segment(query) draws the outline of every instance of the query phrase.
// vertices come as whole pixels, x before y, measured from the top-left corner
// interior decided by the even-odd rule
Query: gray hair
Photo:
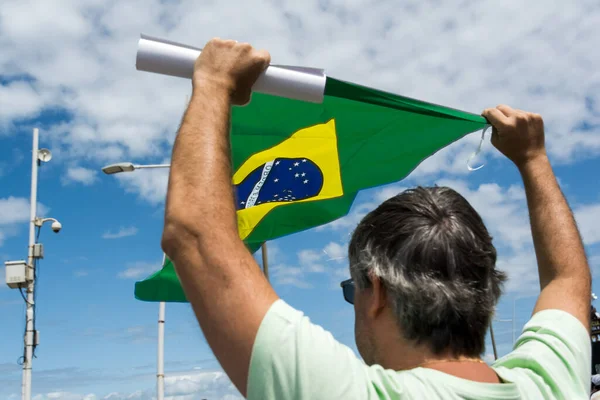
[[[436,354],[448,352],[456,356],[477,357],[485,351],[485,336],[507,275],[495,269],[496,250],[481,218],[464,197],[448,187],[418,188],[404,192],[386,201],[362,220],[353,234],[349,247],[350,272],[359,290],[369,287],[371,277],[378,277],[385,286],[400,329],[406,339],[421,344],[426,344]]]

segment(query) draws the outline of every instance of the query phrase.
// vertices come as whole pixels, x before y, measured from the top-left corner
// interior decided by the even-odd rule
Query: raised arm
[[[529,210],[532,234],[538,265],[541,292],[533,313],[547,309],[558,309],[566,311],[580,320],[588,329],[590,315],[591,277],[582,241],[572,213],[554,175],[545,150],[543,121],[539,115],[513,109],[507,106],[498,106],[497,108],[485,110],[483,114],[492,124],[494,128],[492,142],[496,148],[514,162],[521,174],[524,184]]]
[[[250,90],[259,75],[269,64],[269,53],[252,49],[250,45],[216,39],[208,43],[196,62],[193,83],[193,94],[175,141],[169,179],[162,246],[166,254],[172,259],[186,295],[192,306],[209,345],[225,371],[241,393],[245,395],[248,372],[254,340],[264,315],[278,298],[238,235],[232,180],[230,138],[230,104],[246,104],[250,98]]]

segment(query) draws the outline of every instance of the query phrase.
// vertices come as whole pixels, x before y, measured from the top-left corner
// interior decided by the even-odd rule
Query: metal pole
[[[160,302],[159,305],[158,330],[158,341],[157,364],[157,400],[164,400],[164,335],[165,313],[165,302]],[[163,253],[163,260],[162,264],[164,267],[166,257]]]
[[[498,358],[496,344],[493,329],[493,325],[491,321],[490,324],[490,332],[492,344],[494,356],[494,359],[497,360]]]
[[[137,169],[155,169],[170,168],[170,164],[151,164],[149,165],[134,165],[134,168]]]
[[[34,263],[33,250],[35,242],[35,221],[37,210],[37,189],[39,132],[38,128],[34,128],[33,133],[32,156],[32,171],[31,186],[30,209],[30,227],[29,236],[28,259],[27,301],[26,308],[26,330],[24,339],[25,345],[25,355],[23,363],[22,400],[31,400],[32,369],[32,365],[34,338],[34,285],[35,267]]]
[[[262,254],[263,272],[268,281],[269,281],[269,273],[268,264],[267,247],[266,242],[261,246]]]
[[[515,323],[516,317],[516,298],[513,298],[513,308],[512,327],[512,339],[513,347],[514,347],[516,339],[515,338],[515,333],[516,321]]]

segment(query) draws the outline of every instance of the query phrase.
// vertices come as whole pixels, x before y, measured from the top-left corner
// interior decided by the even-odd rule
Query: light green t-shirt
[[[248,400],[357,400],[380,399],[393,400],[480,399],[485,400],[540,399],[565,399],[570,400],[589,399],[591,372],[591,345],[588,333],[581,322],[568,313],[558,310],[547,310],[536,313],[526,325],[512,352],[494,363],[493,368],[505,383],[500,384],[480,383],[463,379],[432,369],[420,368],[404,371],[385,370],[379,365],[368,366],[349,348],[336,341],[330,333],[311,323],[309,319],[282,300],[278,300],[271,307],[261,324],[253,347],[248,382]]]

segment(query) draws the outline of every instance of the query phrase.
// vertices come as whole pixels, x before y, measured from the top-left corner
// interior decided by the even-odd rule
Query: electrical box
[[[33,257],[43,259],[44,257],[44,249],[42,244],[41,243],[37,243],[33,245]]]
[[[39,336],[40,334],[38,330],[36,330],[32,333],[34,333],[33,340],[33,346],[38,346],[39,344]]]
[[[15,289],[19,287],[27,282],[27,263],[23,260],[18,261],[9,261],[5,262],[6,284],[11,288]]]

